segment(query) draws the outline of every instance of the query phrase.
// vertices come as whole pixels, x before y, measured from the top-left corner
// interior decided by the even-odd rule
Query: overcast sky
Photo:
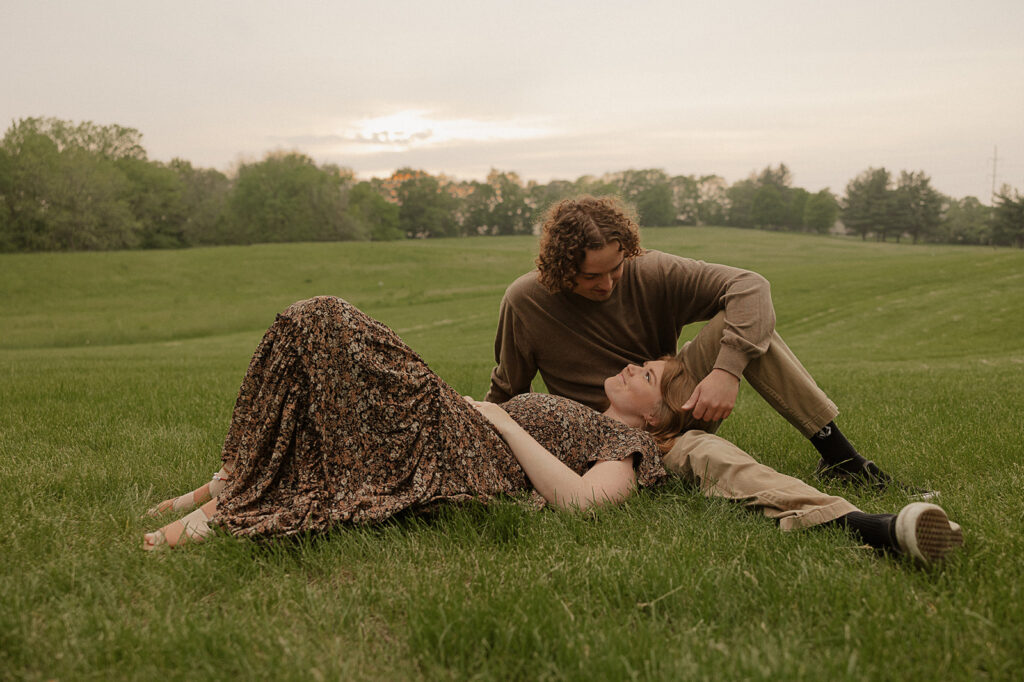
[[[42,116],[136,127],[152,160],[188,159],[195,165],[225,170],[278,149],[298,149],[317,160],[353,168],[361,177],[384,176],[405,165],[462,179],[482,179],[491,167],[543,182],[633,168],[661,168],[671,174],[719,174],[731,183],[769,164],[787,163],[797,185],[814,192],[827,186],[841,195],[849,179],[870,166],[927,172],[938,190],[957,197],[974,195],[988,202],[995,154],[997,181],[1024,190],[1024,1],[725,0],[632,2],[399,0],[194,2],[1,0],[0,13],[0,116],[5,128],[18,118]]]

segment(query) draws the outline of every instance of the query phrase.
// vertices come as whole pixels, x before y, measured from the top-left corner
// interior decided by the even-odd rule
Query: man
[[[703,438],[713,433],[734,408],[741,377],[746,378],[773,408],[808,438],[821,456],[815,473],[821,478],[868,485],[880,489],[894,485],[923,500],[936,494],[899,484],[854,449],[835,424],[836,408],[775,331],[775,316],[767,280],[754,272],[640,249],[638,227],[612,197],[585,197],[561,202],[550,210],[542,231],[536,271],[525,274],[510,285],[502,300],[495,346],[496,362],[486,400],[499,403],[528,390],[538,370],[549,390],[597,409],[604,409],[603,379],[620,371],[623,366],[674,354],[682,326],[707,319],[709,323],[678,352],[693,385],[689,397],[680,408],[685,415],[675,449],[727,447],[720,438]],[[665,462],[686,469],[685,463],[669,454]]]

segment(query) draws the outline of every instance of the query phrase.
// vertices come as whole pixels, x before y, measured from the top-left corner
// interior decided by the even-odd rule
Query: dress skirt
[[[223,462],[233,473],[220,497],[214,521],[237,536],[274,536],[324,530],[339,523],[363,523],[383,520],[402,510],[424,508],[445,500],[481,499],[531,488],[524,473],[495,429],[391,330],[342,299],[321,296],[296,303],[279,314],[260,342],[243,379],[222,453]]]

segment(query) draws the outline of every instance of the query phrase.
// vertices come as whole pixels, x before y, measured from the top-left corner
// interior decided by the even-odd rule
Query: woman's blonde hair
[[[666,365],[661,378],[661,387],[662,401],[657,414],[655,423],[646,427],[664,454],[671,449],[676,437],[683,431],[683,425],[690,421],[689,412],[681,409],[691,394],[693,384],[683,364],[676,356],[667,355],[660,358]]]

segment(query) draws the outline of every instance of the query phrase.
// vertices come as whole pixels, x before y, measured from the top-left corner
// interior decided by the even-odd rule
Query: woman
[[[380,521],[402,510],[422,510],[443,501],[477,499],[534,488],[547,503],[563,508],[616,503],[628,497],[637,485],[652,485],[665,475],[656,443],[639,428],[654,423],[661,404],[659,379],[664,361],[629,366],[604,383],[610,405],[603,415],[570,400],[544,394],[520,395],[501,406],[465,399],[442,381],[392,330],[339,298],[319,297],[296,303],[278,315],[254,354],[241,387],[222,454],[223,467],[206,486],[156,506],[151,513],[199,507],[185,517],[145,536],[145,550],[199,540],[209,535],[211,522],[238,536],[272,536],[324,530],[338,524]]]

